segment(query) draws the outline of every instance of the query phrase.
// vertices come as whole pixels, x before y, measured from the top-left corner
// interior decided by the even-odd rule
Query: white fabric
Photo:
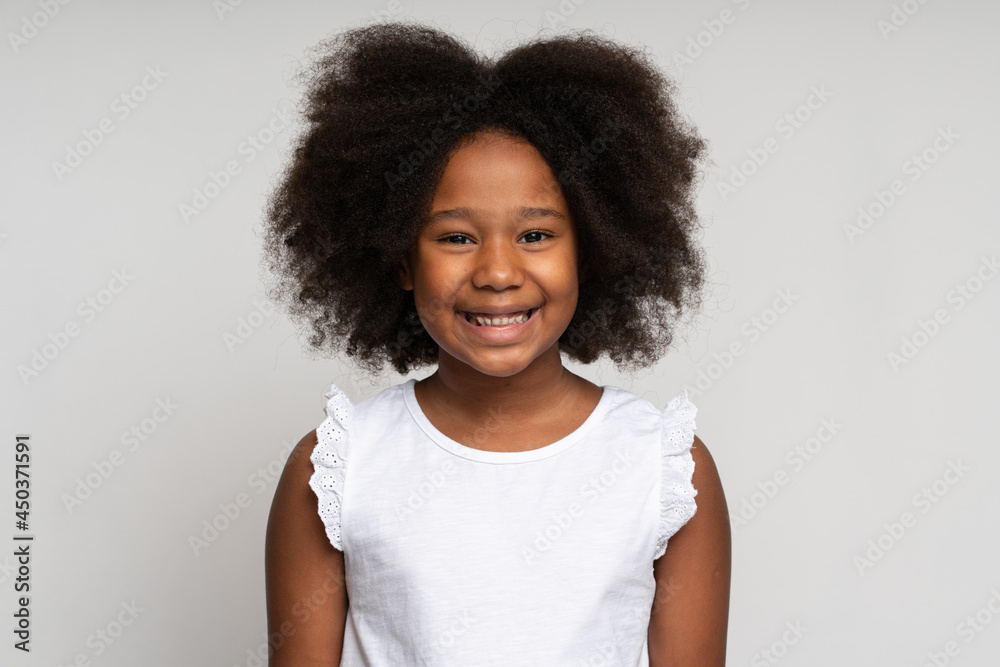
[[[343,552],[349,605],[341,666],[350,667],[546,666],[617,665],[648,667],[647,630],[654,592],[653,561],[664,553],[668,540],[696,511],[691,453],[696,410],[684,390],[661,410],[627,390],[607,385],[596,409],[577,430],[551,445],[523,452],[490,452],[462,445],[437,430],[420,410],[410,378],[354,405],[335,384],[327,394],[327,417],[317,429],[318,443],[311,457],[315,471],[310,481],[331,544]],[[505,419],[501,411],[484,422],[483,429],[495,428]]]

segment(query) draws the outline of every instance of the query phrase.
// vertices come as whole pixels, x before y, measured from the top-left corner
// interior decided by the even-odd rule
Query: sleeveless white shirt
[[[683,390],[661,410],[627,390],[607,385],[595,410],[577,430],[548,446],[521,452],[484,451],[460,444],[441,433],[420,410],[411,378],[354,405],[334,383],[326,394],[326,418],[317,429],[318,442],[311,457],[315,469],[310,481],[330,543],[343,552],[349,604],[341,663],[342,667],[485,666],[575,667],[605,665],[648,667],[647,631],[655,587],[652,562],[664,553],[668,539],[696,513],[691,453],[696,409]],[[494,429],[506,418],[501,412],[490,415],[481,428]]]

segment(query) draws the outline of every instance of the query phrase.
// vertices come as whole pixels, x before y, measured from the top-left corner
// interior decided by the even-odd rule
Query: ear
[[[412,274],[409,259],[408,257],[404,257],[396,266],[397,274],[397,281],[402,289],[407,290],[413,290],[413,285]]]

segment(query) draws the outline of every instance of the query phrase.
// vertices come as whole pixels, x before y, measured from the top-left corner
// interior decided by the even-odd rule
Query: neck
[[[455,412],[472,417],[499,410],[509,417],[518,420],[530,421],[578,388],[579,378],[562,365],[558,345],[554,345],[527,367],[517,373],[507,376],[496,376],[485,374],[445,353],[440,356],[437,371],[419,383],[441,403],[451,406]]]

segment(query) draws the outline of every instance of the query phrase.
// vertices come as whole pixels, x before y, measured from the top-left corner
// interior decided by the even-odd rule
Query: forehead
[[[536,147],[525,139],[496,132],[479,132],[464,139],[450,154],[440,180],[435,188],[432,210],[446,205],[459,207],[464,206],[511,208],[511,206],[566,209],[566,203],[561,189],[550,167]]]

